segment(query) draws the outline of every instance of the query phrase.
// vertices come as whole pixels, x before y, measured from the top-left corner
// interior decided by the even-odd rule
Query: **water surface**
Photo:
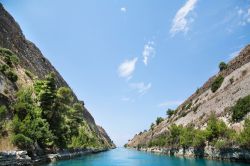
[[[136,151],[137,150],[133,150],[122,148],[119,148],[109,151],[96,154],[92,154],[82,157],[70,160],[61,161],[54,163],[49,164],[46,166],[245,166],[248,164],[229,162],[225,162],[201,159],[188,159],[176,157],[171,157],[169,156],[149,153]]]

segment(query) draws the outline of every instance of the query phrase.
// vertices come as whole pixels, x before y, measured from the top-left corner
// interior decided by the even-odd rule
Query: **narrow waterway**
[[[48,164],[45,166],[246,166],[247,164],[231,162],[232,163],[228,162],[217,161],[202,159],[195,159],[191,158],[187,159],[183,158],[173,157],[162,155],[143,152],[139,152],[139,151],[122,148],[119,148],[109,151],[96,154],[87,155],[83,157],[78,158],[71,160],[60,161],[58,162]]]

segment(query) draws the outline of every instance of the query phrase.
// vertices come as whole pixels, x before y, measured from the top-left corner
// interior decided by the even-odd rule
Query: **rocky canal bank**
[[[237,161],[241,162],[250,163],[250,149],[234,148],[228,148],[219,150],[211,146],[207,146],[204,148],[189,148],[185,149],[181,148],[161,148],[157,147],[145,148],[138,148],[135,150],[153,153],[165,154],[166,155],[180,157],[202,158],[217,160]]]
[[[107,151],[110,149],[93,149],[89,148],[87,149],[81,149],[67,150],[59,151],[58,153],[42,155],[43,156],[31,157],[29,156],[27,152],[28,151],[12,151],[0,152],[0,166],[15,166],[20,165],[29,166],[38,165],[46,163],[53,162],[60,160],[64,160],[71,159],[77,157],[84,156],[82,155],[97,153]]]

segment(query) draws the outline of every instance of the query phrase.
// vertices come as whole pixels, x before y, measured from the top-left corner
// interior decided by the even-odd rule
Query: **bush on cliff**
[[[34,85],[34,87],[22,89],[16,94],[16,101],[13,107],[14,117],[12,121],[12,129],[14,134],[13,139],[13,143],[19,147],[26,149],[29,144],[39,143],[37,144],[43,148],[49,148],[53,147],[57,148],[84,147],[99,147],[104,146],[104,141],[101,141],[84,120],[83,113],[84,109],[82,104],[74,101],[72,92],[69,88],[63,87],[58,88],[56,87],[54,75],[52,74],[46,76],[44,80],[37,80]]]
[[[19,60],[19,59],[11,50],[4,48],[0,48],[0,53],[3,57],[4,62],[10,67],[14,67],[12,66],[18,64]]]
[[[0,136],[1,138],[2,133],[4,130],[4,125],[6,120],[7,112],[6,106],[2,106],[4,105],[0,106]]]
[[[227,69],[227,64],[225,62],[221,62],[219,65],[220,72],[221,71],[222,71],[226,69]]]
[[[205,146],[206,136],[205,132],[201,130],[198,130],[198,129],[194,131],[194,135],[193,139],[192,146],[196,148],[204,147]]]
[[[166,135],[160,135],[160,136],[150,141],[148,145],[150,147],[158,146],[161,147],[165,146],[167,142],[166,141]]]
[[[170,117],[174,114],[175,114],[175,110],[169,109],[166,111],[167,116]]]
[[[158,125],[163,121],[165,120],[161,117],[157,117],[156,121],[156,125]]]
[[[184,148],[186,148],[192,146],[193,142],[193,138],[195,137],[195,131],[193,127],[191,126],[187,126],[189,127],[182,127],[180,135],[180,145]]]
[[[244,116],[250,112],[250,95],[247,96],[238,100],[236,104],[231,108],[232,116],[232,120],[235,122],[242,120]]]
[[[13,136],[12,141],[15,145],[22,149],[28,149],[28,150],[32,148],[33,144],[33,143],[32,139],[31,139],[27,137],[22,134],[17,134]]]
[[[214,139],[218,139],[220,137],[224,137],[225,133],[225,132],[227,129],[227,128],[226,124],[222,121],[218,120],[214,114],[212,114],[209,119],[207,125],[205,132],[206,132],[206,137],[209,141],[213,141]]]
[[[18,77],[14,71],[12,70],[14,69],[12,69],[8,66],[4,64],[2,65],[0,65],[0,70],[10,81],[15,82],[17,81]]]
[[[35,101],[32,97],[32,89],[21,89],[17,94],[17,100],[13,107],[15,115],[12,121],[12,127],[14,134],[13,139],[13,143],[19,147],[22,148],[26,148],[27,146],[27,142],[32,143],[30,142],[35,142],[39,143],[40,146],[44,147],[48,145],[52,144],[53,136],[49,128],[49,125],[46,120],[41,118],[41,109],[35,105]]]
[[[181,147],[182,148],[186,148],[190,147],[201,148],[205,146],[205,142],[208,141],[210,145],[214,146],[219,149],[229,147],[236,144],[236,141],[237,135],[235,131],[231,129],[229,129],[223,121],[217,119],[214,114],[212,114],[208,121],[208,122],[207,126],[205,130],[196,129],[191,125],[183,126],[174,124],[170,126],[167,134],[163,134],[151,140],[148,145],[149,147],[156,146],[165,146],[177,148]],[[249,140],[250,126],[250,120],[245,123],[245,127],[246,126],[244,131],[245,135],[243,134],[241,138],[242,145],[247,145],[247,144]]]
[[[220,87],[222,84],[224,80],[224,77],[222,75],[218,75],[220,76],[217,76],[211,86],[211,89],[213,93],[217,91]]]
[[[244,128],[242,132],[240,133],[239,137],[238,141],[239,139],[240,146],[244,147],[242,148],[250,149],[250,118],[249,118],[245,120],[244,124]]]

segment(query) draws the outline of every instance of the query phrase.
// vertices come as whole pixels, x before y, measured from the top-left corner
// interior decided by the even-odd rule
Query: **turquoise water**
[[[111,150],[107,152],[97,153],[99,154],[93,154],[78,158],[71,160],[60,161],[52,164],[48,164],[47,166],[245,166],[248,164],[236,163],[224,162],[208,160],[200,159],[187,159],[154,154],[121,148],[116,148],[118,149]]]

